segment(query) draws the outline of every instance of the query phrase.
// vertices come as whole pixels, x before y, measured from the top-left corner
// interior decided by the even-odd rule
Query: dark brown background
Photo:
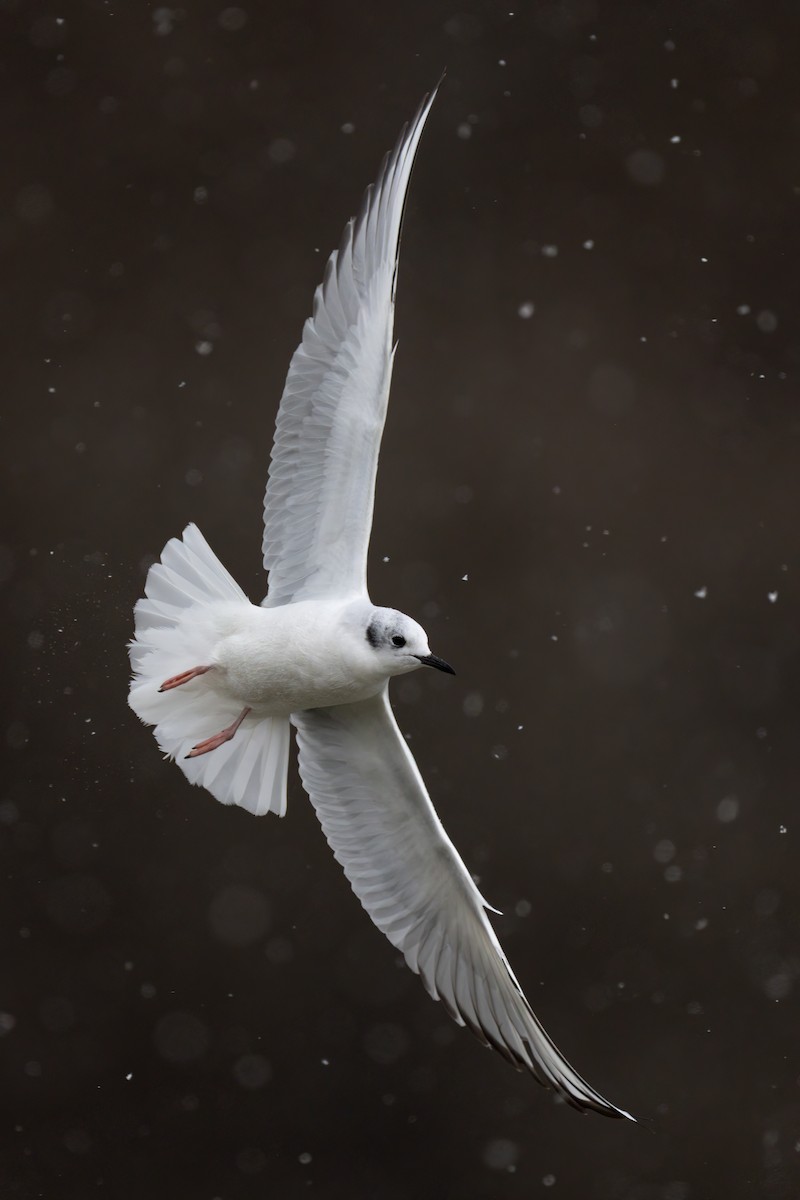
[[[798,782],[798,223],[800,104],[791,4],[598,2],[441,4],[193,2],[180,11],[113,0],[47,5],[2,0],[0,315],[3,332],[3,654],[2,969],[2,1196],[75,1198],[420,1197],[654,1200],[796,1196],[800,1191]],[[509,957],[549,1031],[594,1086],[649,1121],[649,1129],[577,1116],[452,1025],[368,922],[330,855],[293,773],[288,818],[255,820],[191,790],[126,707],[126,640],[147,564],[191,518],[255,600],[262,595],[260,510],[276,403],[325,258],[399,128],[446,65],[448,74],[422,143],[408,213],[399,288],[397,368],[380,475],[371,567],[372,596],[418,616],[459,677],[415,676],[394,689],[396,705],[445,823],[492,903]]]

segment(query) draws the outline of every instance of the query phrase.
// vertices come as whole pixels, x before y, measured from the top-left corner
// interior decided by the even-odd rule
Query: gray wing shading
[[[492,1046],[518,1068],[527,1068],[541,1084],[554,1089],[573,1107],[613,1117],[633,1117],[604,1099],[581,1078],[560,1053],[532,1011],[510,967],[484,911],[487,906],[439,821],[413,758],[397,726],[385,692],[364,702],[293,714],[292,719],[297,728],[300,773],[330,845],[360,901],[372,919],[456,1021],[469,1027],[481,1041]]]
[[[404,128],[393,151],[385,156],[376,182],[367,189],[358,215],[347,224],[338,250],[331,255],[300,344],[292,358],[279,409],[264,509],[264,564],[269,574],[268,607],[316,597],[366,594],[366,561],[372,518],[377,461],[386,412],[393,360],[392,340],[398,247],[404,204],[416,149],[436,92],[424,99],[411,125]]]

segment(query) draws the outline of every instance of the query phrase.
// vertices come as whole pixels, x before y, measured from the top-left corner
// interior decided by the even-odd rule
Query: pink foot
[[[159,692],[164,692],[172,689],[187,683],[193,679],[204,674],[210,670],[211,666],[199,666],[168,679],[163,682],[159,689]]]
[[[232,739],[241,724],[250,711],[250,707],[245,707],[237,719],[229,726],[218,733],[198,743],[185,757],[193,758],[210,752]]]

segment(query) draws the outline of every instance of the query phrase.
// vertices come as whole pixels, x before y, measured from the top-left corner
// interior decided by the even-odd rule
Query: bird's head
[[[432,667],[450,674],[455,674],[453,668],[442,659],[431,653],[426,633],[417,622],[396,610],[384,608],[374,608],[368,616],[365,632],[366,641],[374,654],[378,656],[388,676],[399,675],[415,670],[422,666]]]

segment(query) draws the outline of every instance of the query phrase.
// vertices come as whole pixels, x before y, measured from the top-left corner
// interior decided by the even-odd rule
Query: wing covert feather
[[[420,975],[430,995],[441,1000],[451,1016],[519,1068],[527,1068],[540,1083],[557,1091],[575,1108],[614,1117],[630,1117],[592,1089],[565,1060],[534,1015],[510,967],[484,911],[487,906],[437,816],[413,758],[397,726],[385,691],[365,702],[293,714],[297,732],[300,774],[330,845],[360,901],[376,925],[403,954],[410,968]]]
[[[291,361],[279,409],[264,507],[264,565],[270,576],[266,607],[314,597],[366,594],[366,560],[372,520],[376,470],[389,393],[393,359],[392,341],[398,248],[404,204],[416,149],[436,91],[424,99],[412,123],[403,129],[393,151],[385,156],[376,182],[366,190],[358,216],[347,223],[339,248],[329,258],[322,283],[315,293],[312,316],[305,323],[302,339]]]

